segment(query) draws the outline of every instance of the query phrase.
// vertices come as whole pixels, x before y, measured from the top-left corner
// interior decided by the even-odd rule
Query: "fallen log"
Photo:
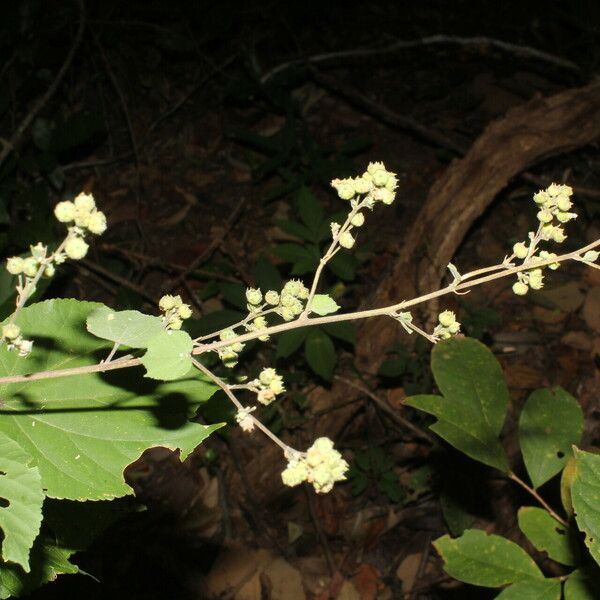
[[[587,145],[600,138],[600,82],[594,82],[584,87],[567,90],[547,98],[538,97],[509,111],[504,117],[490,124],[463,158],[454,160],[443,175],[434,183],[418,216],[404,238],[398,256],[365,304],[370,307],[387,305],[437,289],[449,263],[472,225],[510,181],[534,165],[550,157],[569,152]],[[397,326],[388,318],[378,318],[361,323],[358,334],[357,365],[372,372],[382,360],[385,352],[396,340],[399,334]]]

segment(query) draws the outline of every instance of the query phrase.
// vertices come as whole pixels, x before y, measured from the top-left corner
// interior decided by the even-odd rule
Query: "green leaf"
[[[583,570],[579,569],[570,574],[565,583],[564,590],[564,600],[598,600],[600,597],[600,571],[597,569]]]
[[[461,503],[452,495],[448,493],[442,493],[440,496],[440,503],[444,519],[450,532],[454,536],[459,536],[463,534],[465,530],[472,526],[476,518],[467,511]]]
[[[0,527],[5,535],[2,544],[2,557],[4,561],[16,563],[22,567],[24,571],[29,572],[29,554],[35,539],[39,532],[42,519],[42,506],[44,498],[39,470],[34,466],[29,466],[33,458],[25,452],[17,442],[0,432],[0,500],[7,504],[0,503]]]
[[[128,497],[114,500],[88,502],[47,499],[44,505],[44,524],[52,530],[54,541],[62,548],[69,549],[73,552],[85,550],[109,527],[122,518],[140,509],[141,505],[132,498]]]
[[[320,326],[330,336],[341,340],[350,344],[353,346],[356,344],[356,330],[354,325],[348,321],[330,323]]]
[[[276,245],[273,250],[274,254],[279,258],[287,262],[295,263],[301,260],[307,260],[318,261],[318,257],[315,257],[313,252],[301,245],[294,243],[282,243]]]
[[[578,402],[564,389],[558,387],[551,389],[540,389],[533,392],[526,401],[519,420],[519,438],[525,466],[535,489],[542,485],[563,469],[572,453],[571,446],[579,443],[583,426],[583,415]]]
[[[263,257],[260,257],[256,263],[253,272],[256,283],[260,289],[264,291],[273,290],[277,291],[281,288],[282,282],[281,276],[278,270],[270,261]]]
[[[132,494],[123,477],[123,469],[139,457],[144,449],[154,446],[165,446],[172,449],[180,448],[184,457],[219,426],[205,427],[189,421],[200,405],[214,393],[215,387],[197,375],[169,383],[159,383],[142,377],[142,369],[132,368],[99,374],[95,373],[0,386],[0,431],[17,441],[34,459],[48,496],[57,498],[101,500]],[[31,356],[24,360],[4,347],[0,347],[0,373],[8,376],[56,369],[82,367],[96,364],[111,344],[88,333],[85,327],[87,317],[100,304],[61,299],[43,302],[23,309],[16,318],[25,336],[41,342],[35,343]]]
[[[312,313],[323,316],[337,312],[341,307],[337,304],[333,298],[326,294],[316,294],[313,298],[310,309]]]
[[[462,537],[453,539],[446,535],[438,539],[433,543],[435,548],[444,560],[444,570],[451,576],[461,581],[475,585],[486,587],[497,587],[529,579],[541,579],[542,575],[532,558],[519,546],[505,538],[497,535],[490,535],[480,530],[472,529],[466,531]]]
[[[577,539],[572,530],[566,528],[551,517],[549,513],[543,509],[536,507],[521,507],[518,512],[518,522],[521,530],[537,550],[546,552],[550,558],[564,565],[573,566],[578,565]]]
[[[146,352],[140,360],[146,369],[146,377],[165,381],[177,379],[187,374],[192,367],[191,358],[191,353],[193,349],[193,342],[189,334],[183,331],[162,330],[149,341]]]
[[[345,281],[350,281],[354,280],[358,263],[354,255],[347,253],[337,253],[327,264],[327,268],[336,276]]]
[[[116,343],[134,348],[146,348],[153,337],[164,330],[160,317],[147,315],[135,310],[115,311],[106,306],[102,306],[91,313],[87,320],[87,330],[98,337],[112,341]]]
[[[313,234],[318,234],[319,229],[324,218],[323,209],[321,205],[310,190],[304,186],[298,191],[297,200],[298,212],[303,222]]]
[[[38,538],[33,546],[30,559],[31,571],[26,573],[16,565],[0,563],[0,599],[4,599],[21,596],[28,593],[46,583],[55,580],[60,574],[75,574],[79,572],[79,568],[70,562],[69,558],[74,552],[56,545],[50,540],[42,540]]]
[[[246,287],[243,285],[236,283],[221,283],[219,287],[224,299],[233,306],[242,310],[243,311],[247,311],[246,306],[247,302],[245,297]]]
[[[516,583],[507,588],[495,598],[497,600],[560,600],[561,596],[561,583],[559,579],[542,579],[538,580],[529,580]]]
[[[294,263],[291,270],[291,275],[305,275],[303,274],[314,272],[318,265],[318,259],[313,257],[299,260]]]
[[[571,490],[571,496],[578,528],[586,534],[585,543],[595,561],[600,565],[600,455],[575,449],[576,465],[576,471]]]
[[[285,232],[301,240],[312,242],[318,242],[318,236],[312,232],[304,225],[295,221],[285,220],[277,220],[276,222],[277,226]]]
[[[301,347],[305,340],[308,334],[308,330],[305,327],[292,330],[281,333],[277,337],[277,342],[276,357],[277,359],[289,357]]]
[[[432,351],[431,366],[436,383],[443,396],[421,395],[406,398],[405,403],[435,416],[439,420],[429,427],[449,443],[472,458],[505,472],[509,470],[506,455],[498,439],[505,417],[508,401],[508,390],[499,364],[489,349],[478,341],[467,338],[454,338],[437,344]]]
[[[237,311],[226,309],[214,311],[198,319],[190,319],[185,322],[186,331],[194,338],[217,332],[238,322],[244,317],[243,313]]]
[[[330,382],[336,361],[336,355],[334,346],[330,337],[320,329],[314,329],[308,333],[305,343],[305,352],[307,361],[312,370],[326,380]]]

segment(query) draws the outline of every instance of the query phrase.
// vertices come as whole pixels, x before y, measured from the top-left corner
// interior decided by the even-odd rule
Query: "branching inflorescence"
[[[500,264],[461,275],[454,264],[447,265],[453,280],[445,287],[411,300],[404,300],[390,306],[336,315],[340,308],[332,297],[317,292],[324,267],[339,252],[355,246],[358,232],[365,222],[365,213],[379,204],[389,205],[394,202],[398,179],[381,163],[375,162],[359,177],[333,180],[332,185],[341,199],[349,202],[350,207],[343,223],[331,222],[332,241],[322,257],[309,288],[302,281],[291,279],[279,290],[246,289],[247,315],[236,324],[193,340],[191,364],[223,391],[236,408],[236,421],[246,433],[258,428],[281,447],[288,464],[281,476],[284,484],[292,487],[307,481],[320,493],[329,492],[336,482],[344,479],[349,466],[328,438],[320,438],[305,452],[294,449],[269,430],[254,414],[258,405],[268,406],[286,391],[283,379],[273,368],[264,368],[255,379],[242,383],[229,384],[193,356],[216,352],[224,367],[235,368],[247,341],[255,339],[265,342],[274,334],[305,326],[386,315],[397,321],[409,334],[414,332],[434,343],[460,333],[460,324],[451,310],[442,310],[433,331],[428,332],[416,325],[408,308],[451,293],[461,294],[474,286],[507,276],[517,276],[512,291],[523,296],[530,289],[540,289],[544,283],[544,269],[554,270],[565,260],[577,260],[597,269],[599,239],[581,249],[560,256],[539,247],[542,242],[562,243],[566,237],[562,226],[573,218],[570,186],[553,184],[533,197],[539,208],[537,231],[528,233],[528,242],[518,242]],[[87,233],[100,235],[106,230],[106,218],[96,207],[93,197],[82,193],[72,201],[60,202],[55,209],[56,218],[68,226],[67,236],[50,255],[43,244],[32,245],[30,257],[9,257],[6,267],[10,274],[18,276],[16,309],[2,328],[2,341],[21,356],[27,356],[32,350],[33,341],[24,339],[14,319],[34,292],[41,276],[52,277],[56,266],[68,259],[79,260],[88,252]],[[0,377],[0,384],[102,371],[139,365],[141,360],[130,354],[111,361],[119,345],[115,344],[108,359],[92,367],[33,374],[29,376]],[[191,308],[179,296],[165,295],[159,302],[162,327],[168,331],[177,331],[192,314]],[[236,395],[238,391],[249,392],[257,404],[243,405]]]

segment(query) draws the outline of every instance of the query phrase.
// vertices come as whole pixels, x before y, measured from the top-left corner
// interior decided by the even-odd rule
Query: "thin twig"
[[[168,286],[163,289],[163,293],[168,293],[177,288],[189,274],[193,272],[199,265],[208,260],[221,244],[235,223],[245,203],[246,199],[242,198],[238,203],[227,219],[220,234],[216,236],[206,248],[172,281],[168,283]]]
[[[353,381],[340,376],[334,376],[334,378],[353,388],[369,397],[374,403],[394,421],[401,426],[411,431],[420,438],[425,440],[430,444],[435,445],[436,441],[434,437],[402,416],[396,411],[391,408],[386,402],[366,387],[356,383]]]
[[[87,259],[82,259],[81,262],[84,267],[89,269],[116,283],[133,291],[155,305],[158,304],[158,299],[153,296],[142,287],[134,283],[128,279],[115,274],[94,262]]]
[[[86,22],[85,6],[83,0],[76,0],[79,8],[79,26],[72,45],[62,65],[52,83],[46,91],[34,104],[32,108],[24,118],[12,136],[9,141],[4,141],[3,147],[0,153],[0,164],[2,164],[7,157],[20,143],[22,137],[28,129],[35,118],[41,110],[55,93],[62,82],[72,62],[76,52],[82,40]]]
[[[532,47],[513,44],[492,38],[480,36],[474,37],[468,37],[441,35],[434,35],[415,40],[398,40],[386,46],[375,48],[354,48],[349,50],[324,53],[300,58],[281,63],[263,75],[260,80],[263,85],[279,73],[292,67],[310,64],[320,64],[346,58],[361,58],[382,55],[421,46],[451,44],[467,47],[489,47],[499,49],[516,55],[520,57],[533,58],[549,63],[577,74],[581,73],[581,68],[571,61],[545,52]]]
[[[321,525],[314,506],[315,500],[314,495],[309,489],[307,485],[303,486],[307,500],[310,516],[325,557],[330,577],[333,577],[337,569],[336,568],[326,536]]]
[[[535,489],[531,487],[514,473],[510,472],[508,476],[510,479],[514,481],[524,489],[537,500],[544,509],[558,522],[566,528],[570,528],[568,522],[557,514],[552,508]]]
[[[565,262],[569,260],[580,260],[579,256],[586,252],[600,246],[599,239],[575,251],[564,254],[551,259],[537,261],[509,268],[503,271],[494,273],[455,285],[451,284],[438,290],[407,301],[402,301],[396,304],[384,307],[348,313],[329,315],[324,317],[299,319],[248,333],[226,340],[198,346],[192,350],[192,355],[198,355],[214,351],[237,342],[243,343],[260,337],[309,326],[364,319],[379,316],[388,316],[394,312],[418,305],[442,296],[464,290],[495,280],[507,277],[517,273],[559,262]],[[140,359],[130,358],[123,360],[114,361],[106,365],[92,365],[67,369],[40,372],[24,375],[16,375],[0,377],[0,385],[5,384],[31,381],[83,374],[136,366],[141,364]]]

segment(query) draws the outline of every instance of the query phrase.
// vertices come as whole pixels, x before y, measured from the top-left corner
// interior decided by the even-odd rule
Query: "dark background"
[[[56,201],[90,190],[109,219],[109,229],[81,265],[68,265],[44,294],[93,300],[151,311],[167,281],[193,305],[196,316],[233,305],[222,282],[246,286],[255,283],[257,261],[267,261],[287,277],[291,266],[272,248],[288,239],[276,219],[295,219],[295,196],[302,185],[311,189],[327,214],[344,209],[329,187],[330,179],[361,173],[370,160],[381,160],[400,177],[399,199],[393,207],[375,214],[355,262],[328,276],[327,284],[338,286],[345,309],[355,308],[384,275],[434,181],[472,145],[488,124],[533,98],[584,85],[599,75],[600,3],[590,0],[570,2],[233,2],[87,2],[81,40],[62,80],[56,79],[83,22],[78,2],[24,0],[0,4],[0,137],[15,142],[15,149],[0,166],[0,248],[6,257],[25,250],[31,242],[55,242],[58,233],[51,216]],[[492,598],[497,592],[449,583],[429,542],[445,532],[435,484],[416,492],[400,475],[413,474],[427,461],[464,460],[449,451],[427,457],[420,445],[383,436],[382,446],[399,475],[401,499],[382,492],[374,483],[355,495],[347,484],[325,499],[290,493],[277,484],[278,465],[273,465],[273,485],[255,496],[239,478],[251,450],[241,436],[214,439],[183,465],[168,453],[155,453],[130,471],[128,479],[151,509],[117,523],[77,561],[93,577],[66,577],[32,594],[31,598],[207,598],[203,581],[224,544],[266,549],[289,560],[314,557],[322,568],[325,537],[343,579],[370,572],[373,582],[363,585],[361,598],[396,598],[405,597],[395,570],[409,554],[423,556],[413,599]],[[502,362],[517,399],[537,386],[558,381],[575,393],[597,370],[588,355],[564,346],[558,360],[546,341],[582,327],[575,314],[560,322],[536,318],[527,302],[516,305],[495,287],[474,297],[470,308],[478,315],[470,333],[492,345],[505,322],[534,322],[536,365],[518,372],[522,354]],[[508,248],[506,240],[529,226],[520,217],[522,201],[537,188],[521,180],[513,182],[475,225],[457,255],[468,266],[491,264]],[[591,189],[572,237],[577,242],[598,231],[599,148],[594,144],[537,164],[530,173]],[[480,491],[479,525],[506,535],[514,534],[514,509],[523,498],[501,486],[490,473],[469,464],[473,477],[486,482]],[[432,389],[426,370],[427,350],[409,350],[413,372],[380,379],[375,385],[391,399],[396,389]],[[308,398],[316,382],[327,392],[329,384],[312,372],[300,352],[285,361],[296,397]],[[341,447],[357,450],[373,442],[366,432],[379,417],[365,400],[365,409],[354,416]],[[278,431],[297,431],[313,413],[292,398],[269,420]],[[208,480],[224,486],[233,517],[227,533],[217,506],[203,506]],[[359,540],[346,536],[343,529],[362,511],[375,507],[380,520]],[[409,523],[387,530],[381,515],[401,505]],[[336,341],[340,374],[352,361],[352,346]],[[289,522],[304,522],[302,543],[288,544]],[[206,251],[208,256],[182,281],[176,276]],[[254,351],[251,365],[267,364],[272,358]],[[306,580],[315,579],[305,562],[298,568]],[[398,40],[417,42],[408,48],[390,48]],[[28,115],[34,116],[21,132],[18,127]],[[536,57],[522,46],[545,52]]]

